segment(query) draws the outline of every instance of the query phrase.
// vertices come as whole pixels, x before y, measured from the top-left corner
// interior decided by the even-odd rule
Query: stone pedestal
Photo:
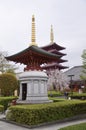
[[[20,74],[19,78],[20,82],[20,93],[19,98],[17,102],[20,103],[32,103],[30,104],[35,103],[41,103],[52,102],[48,99],[47,90],[47,84],[48,76],[42,71],[25,71],[27,72],[22,72],[24,73]]]

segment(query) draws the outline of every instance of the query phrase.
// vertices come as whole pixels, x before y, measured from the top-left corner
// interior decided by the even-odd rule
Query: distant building
[[[82,66],[76,66],[72,67],[71,69],[69,69],[63,73],[67,74],[65,75],[68,76],[70,82],[70,76],[68,75],[75,75],[72,77],[73,81],[82,81],[82,79],[80,77],[81,73],[82,75],[82,70],[83,70]]]
[[[83,74],[82,70],[83,72],[83,67],[81,66],[75,66],[70,69],[64,72],[66,76],[67,76],[69,81],[70,81],[70,85],[71,83],[72,82],[73,89],[74,88],[78,88],[78,89],[82,87],[82,86],[86,86],[86,81],[84,81],[83,78],[82,80],[80,76]],[[71,80],[72,80],[72,81],[71,81]]]

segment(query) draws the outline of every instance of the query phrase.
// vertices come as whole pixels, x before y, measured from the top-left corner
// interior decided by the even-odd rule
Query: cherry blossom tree
[[[66,89],[69,89],[69,83],[68,79],[65,74],[61,71],[57,70],[59,69],[54,69],[56,70],[47,71],[47,73],[49,77],[47,85],[48,85],[48,90],[57,90],[62,91]]]

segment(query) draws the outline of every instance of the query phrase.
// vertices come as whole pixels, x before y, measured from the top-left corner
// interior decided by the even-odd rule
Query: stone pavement
[[[32,130],[30,129],[35,130],[58,130],[63,127],[67,126],[81,123],[86,122],[86,117],[85,119],[81,119],[73,120],[65,122],[52,124],[44,126],[42,126],[35,128],[31,128],[31,129],[20,126],[14,124],[8,123],[4,121],[1,120],[6,116],[4,114],[0,114],[0,130],[17,130],[15,129],[22,130]]]

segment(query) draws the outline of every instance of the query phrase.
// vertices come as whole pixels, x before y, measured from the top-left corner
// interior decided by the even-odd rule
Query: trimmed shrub
[[[86,101],[65,101],[63,102],[52,103],[46,104],[28,105],[20,105],[12,106],[9,108],[9,112],[8,112],[6,117],[8,120],[15,121],[15,122],[31,126],[37,125],[42,123],[51,122],[59,120],[70,117],[80,114],[82,114],[86,113]]]
[[[12,101],[12,100],[16,100],[18,98],[16,97],[0,97],[0,104],[4,106],[4,110],[6,110],[9,106]]]
[[[86,93],[81,93],[83,94],[73,94],[71,97],[71,95],[69,96],[73,99],[77,99],[86,100]]]
[[[15,75],[14,75],[10,73],[3,73],[5,74],[0,74],[0,83],[1,95],[4,96],[12,96],[13,95],[15,90],[18,89],[19,85],[19,83]]]
[[[48,96],[50,97],[54,97],[63,96],[64,94],[59,91],[48,91]]]
[[[63,98],[51,97],[49,97],[49,100],[53,100],[53,102],[60,102],[67,101],[65,100],[67,99]]]
[[[1,114],[4,110],[4,106],[2,105],[0,105],[0,112]]]

